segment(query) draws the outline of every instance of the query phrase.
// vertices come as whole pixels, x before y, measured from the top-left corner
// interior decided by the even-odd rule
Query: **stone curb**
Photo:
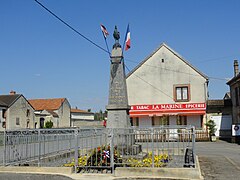
[[[36,167],[16,166],[12,166],[0,167],[0,172],[13,173],[20,173],[43,174],[50,174],[54,175],[55,174],[69,177],[73,179],[77,179],[81,180],[88,179],[103,179],[110,180],[117,179],[115,180],[128,179],[140,179],[144,178],[155,179],[159,178],[168,179],[191,179],[200,180],[204,179],[202,175],[201,174],[200,165],[198,160],[198,156],[196,156],[196,168],[116,168],[115,173],[114,175],[110,174],[77,174],[73,172],[74,168],[70,167]]]

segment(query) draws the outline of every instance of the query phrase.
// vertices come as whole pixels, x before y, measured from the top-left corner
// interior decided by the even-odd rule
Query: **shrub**
[[[45,128],[52,128],[53,126],[53,122],[51,121],[47,121],[45,124]]]
[[[216,126],[215,122],[213,120],[209,120],[205,125],[208,127],[209,133],[210,136],[214,136],[216,131],[215,125]]]

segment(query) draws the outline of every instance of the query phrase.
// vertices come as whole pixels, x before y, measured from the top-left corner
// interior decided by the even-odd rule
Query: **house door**
[[[45,119],[44,118],[40,118],[40,128],[44,128],[44,121]]]

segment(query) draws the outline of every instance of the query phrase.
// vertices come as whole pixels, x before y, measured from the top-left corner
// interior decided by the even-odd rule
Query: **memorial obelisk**
[[[113,36],[115,40],[115,44],[113,46],[111,54],[110,78],[109,87],[109,93],[108,104],[106,107],[108,116],[107,117],[107,128],[126,128],[130,127],[130,122],[129,113],[130,107],[128,104],[127,88],[126,83],[125,71],[123,57],[122,49],[120,44],[119,43],[120,35],[118,31],[116,25],[114,31]]]

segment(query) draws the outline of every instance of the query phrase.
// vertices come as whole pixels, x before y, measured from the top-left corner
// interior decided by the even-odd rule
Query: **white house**
[[[101,125],[101,121],[95,121],[94,118],[94,113],[92,112],[87,111],[75,108],[76,109],[71,109],[71,126],[74,127],[92,126],[99,126]]]
[[[53,122],[53,128],[68,127],[70,127],[70,110],[71,108],[69,103],[67,99],[65,98],[55,98],[51,99],[34,99],[28,100],[30,104],[34,107],[35,111],[36,119],[35,128],[44,128],[46,122],[49,121]]]
[[[31,128],[33,128],[35,123],[34,109],[31,105],[22,94],[16,94],[16,92],[11,90],[10,95],[0,95],[0,130],[5,130],[3,129],[9,130]]]
[[[208,78],[168,46],[163,43],[159,47],[128,74],[126,78],[129,104],[131,106],[130,115],[132,121],[132,125],[144,127],[145,126],[172,125],[180,124],[181,125],[193,125],[200,129],[203,125],[205,120],[206,110],[206,102],[208,98]]]

